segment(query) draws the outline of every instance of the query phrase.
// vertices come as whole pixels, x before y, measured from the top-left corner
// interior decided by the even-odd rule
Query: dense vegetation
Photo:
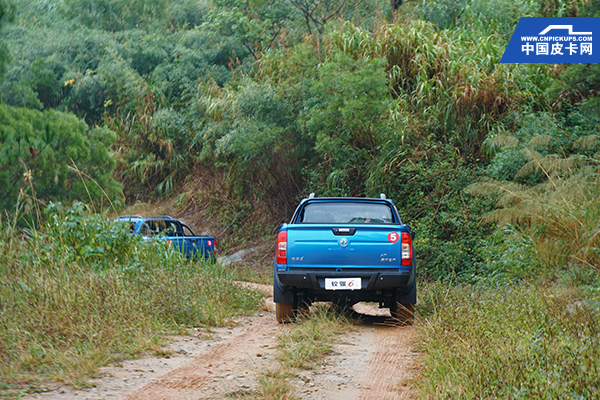
[[[366,0],[356,4],[273,1],[265,4],[230,0],[208,3],[183,0],[153,3],[108,0],[91,4],[74,0],[58,2],[24,1],[4,7],[4,36],[3,47],[12,50],[2,86],[2,184],[9,188],[1,206],[8,211],[32,197],[45,202],[78,200],[100,204],[95,209],[103,210],[122,193],[127,201],[177,193],[183,203],[200,200],[229,230],[259,234],[288,216],[297,199],[313,191],[320,195],[377,195],[382,192],[397,200],[401,215],[419,231],[420,270],[429,277],[474,276],[487,265],[485,250],[492,225],[481,224],[480,217],[493,209],[493,199],[468,195],[463,189],[482,178],[523,185],[523,191],[546,180],[535,162],[556,160],[550,173],[562,173],[557,169],[595,165],[597,115],[596,72],[577,66],[515,65],[498,63],[513,28],[521,15],[592,15],[596,2],[553,3],[544,1],[504,2],[407,2],[394,14],[387,3]]]
[[[395,12],[387,1],[221,0],[94,1],[68,0],[0,0],[0,169],[2,221],[4,258],[15,259],[15,248],[32,249],[18,239],[16,227],[29,227],[29,238],[53,232],[42,210],[54,202],[85,201],[97,213],[117,209],[124,203],[174,195],[182,205],[199,204],[238,241],[267,232],[288,216],[299,198],[315,191],[318,195],[372,196],[384,193],[396,200],[401,215],[418,233],[416,244],[423,281],[444,281],[461,295],[486,296],[521,281],[513,293],[524,301],[551,293],[560,304],[576,304],[597,317],[592,288],[597,287],[600,261],[599,191],[600,145],[600,66],[590,65],[498,64],[510,36],[521,16],[599,16],[599,0],[496,0],[428,0],[403,2]],[[481,392],[482,382],[469,381],[475,397],[531,395],[530,374],[509,384],[507,391]],[[423,316],[447,315],[450,296],[438,307],[422,307]],[[564,392],[584,396],[580,381],[560,382]],[[447,330],[448,319],[432,317],[431,329]],[[539,323],[549,338],[561,334],[541,319]],[[27,266],[48,265],[32,253]],[[536,288],[540,280],[561,287],[546,290]],[[531,301],[527,306],[543,311],[549,303]],[[460,397],[464,394],[449,385],[447,397]],[[0,341],[2,357],[15,350]],[[442,341],[428,343],[431,355]]]

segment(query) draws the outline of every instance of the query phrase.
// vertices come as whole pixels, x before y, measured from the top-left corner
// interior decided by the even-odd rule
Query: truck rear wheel
[[[291,322],[293,318],[293,303],[276,303],[276,315],[278,323],[280,323]]]
[[[402,325],[412,325],[414,322],[414,317],[415,309],[414,304],[403,304],[395,302],[390,306],[390,311],[392,318]]]

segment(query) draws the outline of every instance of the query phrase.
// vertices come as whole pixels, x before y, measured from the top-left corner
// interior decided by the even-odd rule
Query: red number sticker
[[[388,234],[388,241],[392,243],[396,243],[399,240],[400,236],[398,233],[394,232]]]

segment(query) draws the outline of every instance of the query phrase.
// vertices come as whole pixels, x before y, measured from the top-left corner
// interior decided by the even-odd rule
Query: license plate
[[[361,278],[325,278],[325,290],[361,290]]]

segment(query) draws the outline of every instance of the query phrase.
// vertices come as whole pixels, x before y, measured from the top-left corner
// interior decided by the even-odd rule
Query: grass
[[[351,322],[349,318],[335,309],[323,304],[317,304],[311,312],[300,316],[295,324],[290,329],[279,336],[278,341],[276,358],[279,364],[276,368],[263,371],[257,378],[258,382],[257,399],[270,400],[289,400],[296,399],[292,379],[297,378],[301,369],[315,369],[332,350],[336,335],[346,332],[350,328]]]
[[[566,275],[553,281],[509,283],[476,287],[439,284],[422,285],[420,294],[422,323],[418,325],[419,349],[424,353],[423,366],[417,385],[422,398],[449,399],[514,398],[569,398],[573,399],[596,398],[600,397],[600,291],[597,284],[582,285]]]
[[[300,323],[289,331],[283,333],[279,338],[279,353],[277,358],[281,365],[287,368],[300,368],[311,369],[318,365],[325,355],[331,352],[335,337],[335,335],[345,332],[351,323],[347,317],[336,310],[331,309],[328,304],[318,304],[315,310],[306,316],[300,316]]]
[[[244,260],[240,262],[232,264],[228,266],[231,270],[231,273],[235,276],[237,280],[249,282],[254,282],[272,286],[273,280],[273,270],[272,259],[270,256],[268,259],[257,262],[248,262]],[[269,251],[269,253],[275,253],[270,251]]]
[[[86,386],[99,367],[149,351],[159,351],[167,335],[184,332],[191,327],[227,324],[233,316],[254,311],[260,306],[260,296],[251,291],[233,285],[231,273],[217,264],[188,261],[179,254],[168,250],[158,243],[144,243],[140,238],[132,236],[97,215],[87,213],[83,208],[78,210],[57,211],[48,217],[48,224],[38,231],[30,231],[24,240],[11,234],[9,227],[0,227],[0,394],[11,397],[21,392],[35,392],[46,380],[62,381],[77,387]]]
[[[269,400],[293,400],[297,398],[294,393],[294,389],[291,380],[295,375],[291,370],[280,368],[268,369],[259,374],[257,378],[259,388],[255,396],[256,399]]]

